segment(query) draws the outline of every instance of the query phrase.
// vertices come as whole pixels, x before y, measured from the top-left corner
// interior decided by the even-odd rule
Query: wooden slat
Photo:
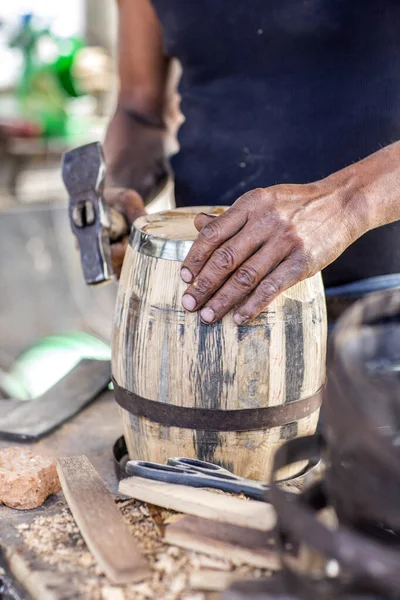
[[[263,531],[271,531],[275,525],[276,519],[273,507],[267,503],[242,499],[201,489],[149,480],[138,477],[131,477],[120,481],[119,492],[136,499],[179,512],[217,521],[252,528]]]
[[[204,569],[199,571],[194,571],[189,578],[189,587],[194,590],[203,591],[224,591],[235,579],[234,575],[230,572],[213,570],[211,569]]]
[[[125,583],[139,581],[145,578],[150,572],[147,562],[137,547],[135,540],[131,535],[111,495],[106,488],[90,461],[84,456],[79,456],[59,459],[57,468],[63,491],[74,518],[88,547],[93,554],[106,575],[113,583]]]
[[[220,523],[206,519],[190,516],[186,516],[166,527],[164,538],[166,542],[185,548],[214,556],[227,558],[236,564],[246,564],[261,568],[280,570],[280,560],[274,548],[274,535],[255,529],[246,528],[230,524]]]

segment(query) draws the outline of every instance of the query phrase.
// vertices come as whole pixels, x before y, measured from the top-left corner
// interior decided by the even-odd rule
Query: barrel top
[[[216,215],[221,214],[225,211],[227,207],[218,207],[201,206],[197,207],[187,207],[174,209],[140,217],[134,222],[130,240],[130,244],[134,250],[149,256],[171,260],[183,261],[197,236],[198,232],[194,225],[194,219],[198,213],[203,212]]]
[[[141,231],[156,237],[180,240],[194,241],[198,233],[194,225],[194,218],[197,214],[185,212],[183,213],[176,211],[169,211],[168,213],[162,214],[158,214],[154,216],[149,215],[145,220],[147,221],[140,227]]]

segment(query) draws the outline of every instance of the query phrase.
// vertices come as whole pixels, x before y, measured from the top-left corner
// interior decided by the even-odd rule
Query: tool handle
[[[111,243],[118,241],[130,233],[130,228],[126,219],[123,214],[110,207],[109,210],[110,224],[110,228],[109,232],[110,238]]]
[[[269,488],[268,484],[254,483],[241,477],[236,480],[224,479],[205,473],[192,470],[187,470],[182,466],[164,465],[147,461],[137,461],[133,460],[126,463],[126,473],[130,476],[136,476],[152,480],[181,485],[186,485],[192,487],[218,489],[230,493],[234,493],[238,494],[243,493],[249,497],[261,501],[267,501],[267,495]]]

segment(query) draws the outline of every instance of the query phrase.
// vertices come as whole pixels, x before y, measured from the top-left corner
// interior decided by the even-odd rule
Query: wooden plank
[[[139,581],[146,577],[150,572],[147,562],[138,549],[135,541],[124,522],[115,502],[87,457],[83,456],[61,458],[58,462],[58,472],[64,494],[76,522],[87,545],[108,578],[114,583],[125,583]]]
[[[0,437],[9,440],[36,441],[48,434],[83,409],[107,387],[111,379],[111,366],[110,361],[82,359],[73,369],[51,388],[39,397],[28,402],[9,399],[0,400]]]
[[[190,575],[189,582],[190,589],[201,591],[223,591],[235,580],[235,576],[230,572],[219,571],[210,569],[204,569],[199,571],[195,571]]]
[[[119,492],[128,496],[152,504],[180,512],[220,522],[252,528],[263,531],[270,531],[274,528],[276,521],[275,511],[270,504],[262,502],[242,499],[201,489],[150,480],[138,477],[131,477],[120,481]]]
[[[248,564],[256,567],[276,570],[280,570],[280,560],[274,548],[274,533],[267,534],[263,531],[213,521],[191,516],[186,516],[166,527],[164,538],[166,542],[181,547],[211,555],[225,558],[229,555],[229,559],[236,564]]]

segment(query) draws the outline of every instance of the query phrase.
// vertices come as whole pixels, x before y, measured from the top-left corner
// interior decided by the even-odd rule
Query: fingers
[[[114,273],[119,280],[121,272],[123,262],[125,255],[126,250],[129,242],[129,238],[127,235],[121,242],[117,243],[111,245],[111,256]]]
[[[182,299],[182,306],[189,311],[197,310],[212,297],[231,274],[236,271],[235,275],[230,279],[230,283],[224,286],[225,292],[218,293],[210,303],[210,307],[214,309],[214,299],[219,298],[217,304],[219,313],[222,309],[222,305],[227,306],[226,313],[236,303],[230,298],[240,299],[243,295],[248,293],[267,272],[268,263],[264,266],[259,257],[252,260],[250,266],[246,268],[240,266],[261,247],[262,241],[258,235],[246,235],[246,227],[243,231],[231,238],[214,251],[204,267],[194,281],[192,285],[188,287]],[[236,298],[239,290],[241,290],[241,294]],[[210,322],[215,319],[203,319]],[[207,314],[211,315],[209,309]]]
[[[218,216],[204,213],[200,213],[195,217],[194,222],[194,224],[196,228],[199,232],[214,219]]]
[[[124,188],[106,187],[104,190],[104,198],[108,205],[113,208],[118,212],[125,216],[129,226],[140,216],[145,214],[144,205],[140,195],[133,190]],[[119,279],[126,250],[129,240],[127,235],[122,240],[111,244],[111,256],[114,273],[118,279]],[[123,228],[120,224],[117,228],[112,218],[110,233],[110,239],[113,240],[113,237],[118,237],[118,232],[122,232]]]
[[[125,216],[130,226],[134,220],[145,213],[144,204],[139,194],[137,194],[134,190],[123,188],[116,188],[110,187],[104,189],[104,198],[107,203]]]
[[[220,216],[209,221],[201,230],[197,239],[194,243],[185,260],[182,265],[181,276],[185,283],[191,283],[200,272],[213,252],[226,241],[237,233],[244,225],[247,219],[247,211],[241,208],[232,207]]]
[[[194,220],[194,224],[196,228],[199,232],[214,219],[218,216],[204,213],[199,213]],[[191,272],[187,268],[183,266],[181,269],[181,276],[182,280],[186,283],[190,283],[192,280],[192,276]]]
[[[244,325],[248,323],[256,317],[280,294],[297,283],[309,276],[309,273],[306,262],[301,255],[293,254],[279,264],[280,265],[264,278],[238,309],[234,315],[234,320],[237,325]]]
[[[274,239],[270,243],[265,245],[261,248],[240,266],[213,297],[209,300],[200,313],[202,320],[207,323],[211,323],[220,319],[254,290],[264,277],[274,269],[290,251],[290,247],[278,246]],[[203,271],[207,268],[208,264]]]

